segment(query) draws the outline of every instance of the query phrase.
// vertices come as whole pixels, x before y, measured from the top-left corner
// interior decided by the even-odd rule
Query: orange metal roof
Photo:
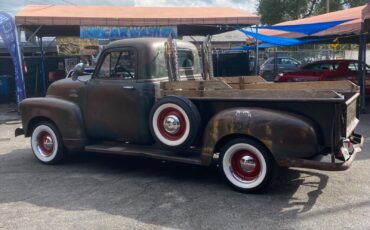
[[[370,17],[370,13],[368,5],[361,6],[352,8],[324,14],[296,20],[289,21],[281,23],[275,25],[294,25],[314,23],[334,21],[340,20],[355,19],[350,21],[329,29],[318,33],[312,36],[319,36],[342,35],[356,33],[360,32],[362,18]],[[301,34],[274,30],[268,30],[264,29],[259,31],[261,33],[266,35],[286,37],[301,37],[306,36]]]
[[[251,25],[259,23],[259,17],[250,13],[239,10],[226,7],[134,7],[112,6],[88,6],[48,5],[27,5],[16,15],[15,20],[18,25],[75,25],[82,26],[86,25],[97,26],[143,26],[184,25],[205,24],[212,25],[217,24],[226,25]]]

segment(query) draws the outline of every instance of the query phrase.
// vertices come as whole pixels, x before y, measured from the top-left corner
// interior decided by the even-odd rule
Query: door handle
[[[135,89],[134,86],[122,86],[122,89],[131,90]]]

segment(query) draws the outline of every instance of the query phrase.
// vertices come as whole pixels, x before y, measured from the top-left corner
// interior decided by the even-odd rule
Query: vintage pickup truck
[[[153,38],[140,38],[112,42],[103,52],[92,75],[75,77],[58,81],[49,86],[46,97],[26,99],[20,103],[23,127],[16,130],[14,134],[30,136],[32,150],[37,159],[46,164],[58,163],[66,157],[67,152],[84,151],[149,157],[167,161],[174,161],[204,166],[217,165],[225,179],[236,189],[243,192],[254,193],[262,191],[270,185],[276,175],[278,167],[296,167],[338,171],[347,169],[361,149],[363,137],[353,132],[359,121],[357,109],[358,87],[350,82],[335,82],[271,83],[257,77],[243,77],[202,79],[199,54],[194,44],[177,40],[177,60],[180,79],[175,80],[168,77],[168,62],[166,56],[165,39]],[[331,161],[321,161],[319,156],[326,156]]]

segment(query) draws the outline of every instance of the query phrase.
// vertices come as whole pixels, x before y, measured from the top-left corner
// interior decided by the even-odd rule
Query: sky
[[[36,5],[40,4],[61,5],[98,5],[119,6],[117,5],[126,6],[225,6],[243,10],[252,13],[256,13],[256,4],[257,0],[77,0],[79,1],[73,0],[0,0],[0,11],[4,11],[14,15],[20,10],[23,6],[31,4]]]

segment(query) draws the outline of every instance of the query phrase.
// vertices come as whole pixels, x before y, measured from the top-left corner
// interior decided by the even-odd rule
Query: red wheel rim
[[[43,131],[38,135],[37,142],[38,146],[42,154],[46,156],[50,156],[52,153],[54,149],[54,146],[53,139],[50,133],[46,132],[47,131]]]
[[[256,179],[259,175],[261,171],[261,167],[260,162],[258,158],[254,153],[247,150],[241,150],[233,154],[231,161],[231,166],[234,174],[241,179],[247,181],[251,181]],[[247,170],[243,169],[240,162],[242,161],[243,157],[251,157],[253,160],[255,164],[254,169],[250,171],[245,171]]]
[[[157,122],[157,126],[159,131],[162,136],[169,140],[174,141],[178,140],[183,137],[184,134],[186,130],[186,121],[184,116],[181,111],[178,110],[174,108],[165,108],[165,109],[161,111],[158,117]],[[170,133],[166,131],[164,126],[164,122],[167,117],[173,115],[179,119],[180,126],[179,130],[175,133]]]

